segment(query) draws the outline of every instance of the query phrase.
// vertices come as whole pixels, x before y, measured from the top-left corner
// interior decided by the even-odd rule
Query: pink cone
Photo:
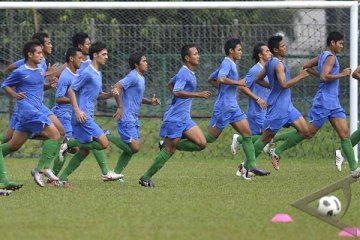
[[[351,227],[343,229],[339,234],[339,237],[360,237],[360,229],[359,229],[355,227],[351,228]]]
[[[279,213],[277,214],[273,217],[271,221],[274,222],[291,222],[294,220],[287,214],[283,213]]]

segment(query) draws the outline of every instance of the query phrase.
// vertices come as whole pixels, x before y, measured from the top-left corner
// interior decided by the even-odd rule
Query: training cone
[[[272,218],[271,222],[291,222],[294,220],[287,214],[283,213],[279,213],[277,214]]]
[[[350,228],[346,228],[339,232],[339,237],[360,237],[360,229],[353,227],[355,228],[348,227]]]

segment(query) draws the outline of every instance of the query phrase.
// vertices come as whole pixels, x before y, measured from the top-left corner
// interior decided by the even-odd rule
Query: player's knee
[[[165,150],[168,154],[173,155],[175,153],[176,149],[176,147],[174,146],[169,146],[165,145]]]
[[[65,136],[65,130],[62,126],[59,130],[58,128],[59,133],[61,136]]]
[[[90,150],[81,148],[79,151],[79,154],[83,156],[84,157],[88,156],[90,152]]]
[[[206,148],[207,144],[206,140],[204,141],[202,141],[198,143],[199,148],[202,150]]]
[[[103,141],[99,143],[101,147],[103,150],[109,147],[109,141]]]
[[[140,148],[140,146],[135,146],[131,148],[132,153],[135,154],[139,152]]]

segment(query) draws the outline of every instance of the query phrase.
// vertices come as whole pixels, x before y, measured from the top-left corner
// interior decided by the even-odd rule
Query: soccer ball
[[[325,196],[321,198],[320,197],[318,204],[318,213],[322,216],[335,216],[341,212],[341,204],[338,198],[334,196]]]

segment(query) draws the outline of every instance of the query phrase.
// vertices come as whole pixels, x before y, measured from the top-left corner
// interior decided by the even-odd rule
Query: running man
[[[165,164],[171,157],[175,153],[176,149],[182,150],[188,146],[178,146],[182,136],[186,137],[189,141],[199,149],[204,149],[206,146],[206,140],[204,135],[200,128],[191,118],[190,112],[193,98],[209,98],[212,94],[208,91],[196,92],[197,82],[194,70],[199,65],[199,53],[195,45],[186,45],[181,48],[181,56],[184,64],[177,73],[171,80],[174,85],[172,102],[164,115],[162,125],[160,131],[160,136],[164,138],[164,146],[155,158],[151,166],[139,180],[139,185],[146,187],[155,187],[154,183],[151,179]]]

